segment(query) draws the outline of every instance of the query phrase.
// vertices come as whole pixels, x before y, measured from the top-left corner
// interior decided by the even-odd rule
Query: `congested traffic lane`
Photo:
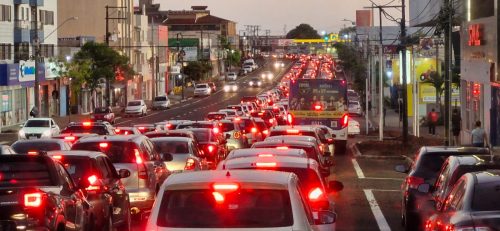
[[[169,120],[185,119],[190,120],[203,120],[206,114],[210,112],[222,109],[231,104],[239,104],[241,97],[249,95],[256,95],[263,91],[271,89],[279,81],[286,70],[286,68],[274,69],[271,64],[264,67],[244,77],[240,77],[236,82],[238,83],[238,91],[234,93],[223,91],[222,87],[218,87],[217,92],[209,96],[205,97],[193,98],[179,104],[173,105],[170,109],[163,111],[150,111],[148,115],[143,117],[127,118],[122,118],[117,121],[116,126],[130,126],[134,124],[145,123],[154,123]],[[262,87],[257,87],[253,88],[248,86],[249,80],[253,77],[260,77],[260,73],[267,70],[273,71],[275,76],[273,81],[264,81]]]

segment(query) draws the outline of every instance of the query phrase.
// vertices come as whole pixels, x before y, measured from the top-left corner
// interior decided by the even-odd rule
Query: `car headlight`
[[[239,88],[237,86],[233,86],[232,89],[234,91],[235,91]]]
[[[263,83],[259,82],[257,84],[258,86],[262,86],[260,85]]]
[[[224,91],[226,91],[226,92],[230,90],[230,87],[228,86],[224,86]]]
[[[41,136],[44,137],[51,137],[51,131],[49,130],[47,130],[43,132]]]
[[[20,130],[18,134],[19,138],[26,138],[24,130]]]

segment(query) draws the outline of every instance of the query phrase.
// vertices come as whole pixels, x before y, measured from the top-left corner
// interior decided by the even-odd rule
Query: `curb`
[[[403,160],[409,158],[403,155],[397,156],[387,156],[369,155],[363,155],[359,150],[357,146],[357,143],[351,144],[349,148],[353,154],[355,158],[370,159],[386,159],[399,160]]]

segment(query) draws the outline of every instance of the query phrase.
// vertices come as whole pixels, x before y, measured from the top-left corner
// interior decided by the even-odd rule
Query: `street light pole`
[[[126,17],[109,17],[109,9],[125,9],[128,7],[110,6],[106,5],[105,8],[106,13],[105,11],[106,16],[105,21],[105,41],[107,46],[109,46],[109,36],[110,38],[109,29],[109,20],[125,20],[128,18]],[[107,97],[106,98],[106,102],[107,106],[111,106],[111,100],[110,102],[111,96],[110,78],[106,78],[106,93]]]

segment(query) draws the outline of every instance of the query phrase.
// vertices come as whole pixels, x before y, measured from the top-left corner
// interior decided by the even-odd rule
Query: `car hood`
[[[139,110],[143,107],[139,105],[140,106],[128,106],[126,107],[126,111],[134,111]]]
[[[20,130],[23,131],[26,133],[44,133],[42,132],[46,131],[51,129],[48,127],[24,127]]]

